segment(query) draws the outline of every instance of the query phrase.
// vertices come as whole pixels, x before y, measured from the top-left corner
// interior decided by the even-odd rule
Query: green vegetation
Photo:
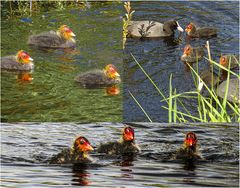
[[[216,66],[227,71],[227,81],[225,94],[223,99],[219,98],[216,93],[216,91],[213,85],[209,88],[202,80],[198,73],[198,70],[195,71],[190,65],[188,65],[192,72],[195,81],[196,91],[185,92],[181,93],[177,93],[176,89],[172,89],[172,75],[170,75],[169,88],[169,97],[164,96],[164,95],[154,82],[142,67],[137,61],[133,55],[131,54],[133,58],[139,67],[153,85],[163,99],[161,102],[166,102],[167,106],[161,106],[168,111],[168,117],[169,123],[174,122],[186,122],[190,121],[195,122],[240,122],[240,112],[239,105],[240,101],[236,100],[236,103],[231,103],[227,100],[227,96],[229,85],[230,75],[236,77],[240,80],[240,76],[230,70],[230,62],[228,69],[222,66],[218,63],[212,60],[211,61],[210,49],[207,41],[207,46],[209,58],[205,58],[210,62],[210,68],[214,69],[213,66]],[[198,115],[194,115],[190,113],[190,112],[184,104],[183,99],[193,99],[197,100],[198,106],[197,104]],[[203,84],[207,90],[209,94],[207,97],[202,95],[198,88],[199,84]],[[135,100],[138,106],[143,110],[144,114],[146,114],[147,118],[151,121],[149,116],[143,109],[131,92],[130,93],[131,97]]]
[[[90,7],[90,5],[95,5],[108,4],[112,3],[119,2],[118,0],[114,1],[103,1],[105,2],[97,1],[78,0],[66,1],[61,0],[59,1],[54,1],[48,0],[44,1],[38,0],[29,0],[27,1],[1,1],[1,16],[9,18],[17,16],[27,16],[44,11],[48,11],[52,9],[63,10],[63,9],[72,7],[73,8],[79,8],[84,9],[88,7]]]
[[[124,7],[127,13],[125,15],[126,18],[123,18],[123,49],[125,48],[125,44],[128,32],[127,28],[130,23],[130,22],[132,18],[132,16],[135,11],[132,11],[131,8],[130,2],[125,2],[124,5]]]

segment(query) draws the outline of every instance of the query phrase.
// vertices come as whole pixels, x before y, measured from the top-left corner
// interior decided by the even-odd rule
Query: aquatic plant
[[[207,42],[208,58],[204,57],[209,61],[212,70],[214,65],[226,71],[227,71],[226,90],[223,99],[218,97],[213,84],[209,87],[205,84],[198,73],[198,69],[194,70],[188,63],[188,65],[192,72],[195,82],[196,90],[182,93],[177,93],[176,89],[172,89],[172,74],[170,75],[169,88],[169,97],[166,97],[156,85],[154,82],[142,67],[137,61],[133,55],[131,54],[136,63],[142,71],[147,77],[153,85],[158,92],[164,99],[160,101],[168,104],[165,106],[160,106],[168,111],[168,119],[169,123],[174,122],[186,122],[190,121],[197,122],[240,122],[240,111],[239,107],[240,101],[232,102],[227,101],[227,97],[229,86],[230,75],[236,77],[240,80],[240,75],[237,74],[230,70],[230,66],[226,68],[211,59],[210,51],[209,42]],[[198,115],[191,114],[182,100],[187,99],[191,98],[197,100],[197,107]],[[198,91],[199,84],[203,84],[210,96],[203,96],[199,90]],[[151,121],[150,117],[143,108],[137,101],[133,94],[129,91],[131,96],[144,113],[149,120]],[[198,61],[197,66],[198,68]]]
[[[87,0],[83,0],[63,1],[53,1],[49,0],[45,1],[35,0],[30,0],[28,1],[1,1],[1,15],[9,18],[10,17],[28,15],[32,15],[32,13],[34,13],[42,11],[46,11],[52,9],[62,10],[68,7],[81,8],[85,8],[90,6],[89,2]],[[90,2],[93,3],[99,3],[97,2]]]
[[[131,7],[130,2],[124,2],[124,7],[127,13],[125,14],[125,18],[123,18],[123,50],[125,47],[125,45],[128,32],[127,28],[130,23],[130,22],[132,18],[132,16],[135,11],[130,9],[132,8]]]

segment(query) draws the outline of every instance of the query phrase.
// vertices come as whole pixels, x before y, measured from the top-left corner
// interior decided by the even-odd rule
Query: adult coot
[[[168,37],[174,35],[174,31],[177,29],[181,32],[183,32],[184,31],[179,24],[178,21],[172,20],[161,23],[153,21],[131,21],[128,27],[128,37],[148,38],[164,37]]]

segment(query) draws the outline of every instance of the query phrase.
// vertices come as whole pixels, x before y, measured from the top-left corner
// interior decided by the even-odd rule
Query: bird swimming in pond
[[[120,141],[110,142],[105,144],[101,144],[97,149],[97,152],[102,153],[104,153],[110,155],[117,155],[122,154],[120,155],[134,154],[139,153],[141,150],[139,146],[135,143],[135,139],[134,130],[132,127],[127,126],[123,128],[122,135],[122,136]]]
[[[201,159],[202,158],[198,153],[198,140],[196,134],[192,132],[188,132],[185,137],[185,138],[184,142],[182,146],[177,152],[177,153],[174,158],[176,159],[191,160]]]
[[[201,27],[203,28],[198,27],[195,23],[192,22],[188,24],[185,30],[186,31],[188,36],[190,37],[197,38],[201,38],[205,37],[207,38],[212,37],[217,35],[217,29],[213,27]]]
[[[34,69],[33,59],[32,59],[28,53],[22,50],[19,50],[16,55],[13,55],[1,57],[1,64],[0,62],[1,69],[12,71],[30,71]]]
[[[120,76],[116,69],[114,65],[110,64],[109,64],[102,70],[95,70],[89,71],[85,73],[80,74],[77,76],[76,76],[74,80],[83,87],[86,88],[99,88],[112,86],[120,83],[121,81]]]
[[[70,28],[66,25],[62,25],[57,31],[53,31],[43,32],[39,34],[35,35],[31,35],[28,39],[28,45],[30,45],[42,48],[70,48],[75,47],[76,43],[75,39],[73,38],[76,36]]]
[[[229,63],[231,63],[230,65],[230,69],[233,69],[239,67],[240,63],[239,62],[239,56],[232,55],[228,54],[230,55],[223,55],[220,57],[219,64],[223,66],[228,69],[229,65]]]
[[[182,56],[181,57],[181,61],[191,63],[196,62],[202,59],[204,55],[204,51],[202,47],[193,47],[189,44],[188,44],[184,47],[184,51]]]
[[[74,142],[73,147],[71,148],[64,149],[63,151],[56,155],[51,158],[49,162],[51,164],[66,164],[73,163],[71,164],[83,163],[87,163],[92,162],[92,159],[89,157],[88,152],[88,151],[92,151],[94,150],[90,143],[85,137],[81,136],[79,136]]]
[[[166,37],[173,36],[176,29],[182,32],[184,31],[176,20],[170,20],[163,23],[161,23],[153,21],[149,21],[145,20],[147,21],[131,21],[127,29],[128,29],[128,37],[139,38],[149,38]]]

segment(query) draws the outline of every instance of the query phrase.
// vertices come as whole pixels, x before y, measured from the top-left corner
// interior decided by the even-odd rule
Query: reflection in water
[[[73,181],[72,185],[79,185],[84,186],[89,185],[91,184],[90,180],[89,182],[90,174],[87,169],[88,169],[88,168],[87,164],[74,164],[72,168],[73,175],[71,176],[73,176],[72,183]]]
[[[33,79],[32,74],[28,72],[22,72],[17,75],[17,80],[21,82],[30,81],[34,80]]]
[[[112,96],[117,95],[120,93],[120,90],[118,86],[114,85],[110,87],[107,87],[106,89],[106,93],[108,96]]]
[[[196,165],[195,165],[194,161],[190,160],[189,161],[185,161],[184,164],[183,169],[189,171],[194,171],[196,169]]]
[[[121,177],[131,179],[133,179],[133,173],[132,168],[134,165],[133,163],[134,159],[134,155],[123,155],[122,157],[122,161],[120,162],[120,166],[123,167],[119,170],[121,170]]]

